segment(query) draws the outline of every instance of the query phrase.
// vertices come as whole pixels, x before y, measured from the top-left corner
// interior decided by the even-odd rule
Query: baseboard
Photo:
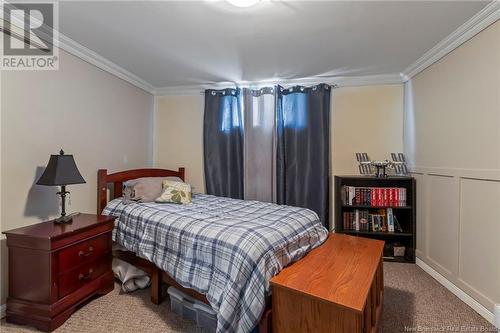
[[[0,307],[0,319],[3,319],[6,315],[6,304],[2,304]]]
[[[462,290],[420,259],[416,257],[416,265],[423,269],[427,273],[430,275],[441,284],[461,300],[469,306],[479,314],[493,325],[494,325],[494,314]]]

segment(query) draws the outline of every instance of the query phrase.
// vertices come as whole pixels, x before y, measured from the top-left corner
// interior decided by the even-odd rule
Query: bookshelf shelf
[[[408,261],[405,257],[401,258],[402,257],[394,257],[388,256],[390,257],[385,256],[383,257],[384,261],[390,262],[407,263]]]
[[[410,206],[380,206],[362,205],[342,205],[342,208],[346,208],[363,209],[385,209],[389,208],[396,209],[412,209],[412,207]]]
[[[404,177],[396,176],[381,178],[369,176],[335,176],[335,211],[334,216],[335,232],[360,237],[364,237],[384,240],[386,244],[384,251],[384,260],[390,262],[415,263],[416,229],[416,180],[412,177]],[[349,186],[359,190],[361,198],[349,197]],[[394,246],[404,248],[405,256],[394,256]],[[396,216],[395,232],[388,232],[389,225],[393,219],[388,216]],[[375,200],[380,199],[380,192],[375,192],[375,189],[385,191],[382,196],[385,201],[378,201],[376,205],[366,203],[371,203]],[[398,192],[390,192],[389,188],[397,188]],[[356,223],[352,221],[353,216],[357,216]],[[398,231],[397,226],[401,226],[402,232]],[[383,228],[381,229],[380,222],[382,222]],[[394,199],[395,194],[398,200]],[[403,193],[402,197],[398,193]],[[376,196],[374,200],[371,196]]]
[[[353,235],[365,235],[369,236],[371,235],[375,236],[388,237],[412,237],[413,235],[412,233],[402,232],[382,232],[364,231],[360,231],[346,230],[342,233]]]

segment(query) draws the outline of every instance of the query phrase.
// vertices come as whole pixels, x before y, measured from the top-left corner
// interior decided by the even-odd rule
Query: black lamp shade
[[[73,155],[66,155],[61,151],[62,154],[58,155],[51,155],[47,166],[44,172],[38,180],[36,184],[41,185],[55,186],[75,184],[81,184],[85,182],[78,169],[74,160]]]

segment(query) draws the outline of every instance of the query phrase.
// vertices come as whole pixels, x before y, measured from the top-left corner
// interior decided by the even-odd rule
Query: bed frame
[[[383,302],[383,273],[382,268],[383,242],[364,238],[332,234],[324,244],[311,251],[308,255],[286,268],[270,281],[273,289],[274,306],[271,310],[271,300],[266,300],[266,308],[260,320],[258,328],[259,333],[304,332],[309,331],[313,332],[376,333],[380,322]],[[185,180],[185,169],[180,167],[177,171],[161,169],[137,169],[108,174],[106,170],[98,170],[97,195],[97,213],[101,214],[108,201],[108,188],[110,200],[122,196],[123,182],[140,177],[162,177],[175,176]],[[156,304],[162,303],[164,293],[163,283],[175,287],[196,299],[209,304],[205,296],[191,289],[184,288],[165,272],[147,260],[136,256],[132,251],[114,251],[113,255],[147,272],[151,277],[151,301]],[[301,295],[301,307],[297,307],[297,295]],[[311,271],[315,272],[314,276],[309,275]],[[353,298],[358,301],[353,303]]]
[[[185,180],[185,169],[180,167],[177,171],[164,169],[151,169],[137,169],[124,171],[108,174],[106,169],[102,169],[98,170],[97,188],[97,214],[101,214],[105,207],[108,201],[108,189],[109,191],[109,201],[122,196],[123,182],[133,179],[144,177],[165,177],[174,176]],[[184,288],[164,271],[157,267],[151,262],[135,255],[135,253],[128,251],[119,251],[113,251],[113,256],[129,263],[139,268],[148,273],[151,277],[151,301],[155,304],[160,304],[163,300],[166,288],[163,288],[163,283],[176,288],[196,299],[206,304],[210,304],[205,296],[191,289]],[[267,302],[268,305],[259,323],[259,333],[271,333],[271,302]]]

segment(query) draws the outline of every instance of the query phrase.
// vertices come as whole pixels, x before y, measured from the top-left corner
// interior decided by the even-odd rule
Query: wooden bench
[[[271,280],[272,292],[272,333],[299,333],[310,332],[319,333],[323,332],[370,333],[376,332],[380,321],[383,302],[383,280],[382,259],[384,242],[376,240],[337,234],[331,234],[325,243],[312,251],[299,261],[286,268]]]

